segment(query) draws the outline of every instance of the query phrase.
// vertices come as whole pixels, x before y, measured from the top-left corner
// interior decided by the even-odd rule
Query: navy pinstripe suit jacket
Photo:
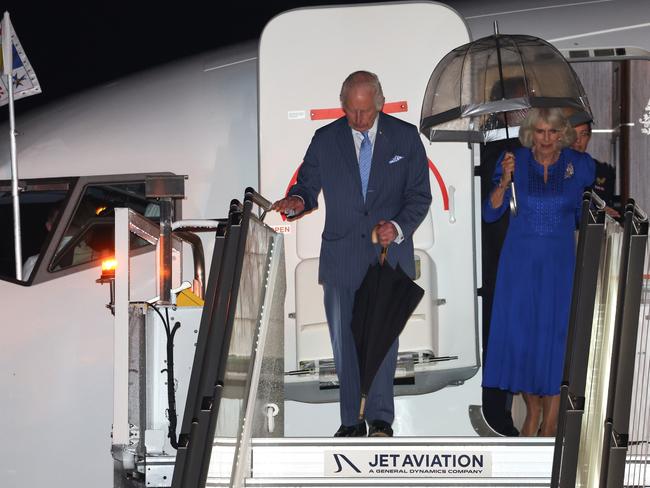
[[[311,142],[299,171],[297,181],[288,194],[303,197],[306,212],[316,209],[318,195],[322,189],[326,206],[326,218],[322,238],[319,268],[319,283],[358,288],[369,266],[377,262],[380,247],[371,243],[371,230],[381,220],[394,220],[401,227],[405,240],[399,244],[392,243],[388,250],[388,260],[394,267],[398,263],[405,272],[413,278],[415,271],[412,235],[426,215],[432,199],[428,171],[427,157],[416,126],[380,112],[374,147],[366,201],[362,197],[358,162],[351,130],[345,116],[317,130]]]

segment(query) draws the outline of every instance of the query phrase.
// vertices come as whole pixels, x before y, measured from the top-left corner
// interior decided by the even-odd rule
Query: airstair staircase
[[[562,389],[567,414],[560,418],[558,438],[456,437],[401,437],[381,438],[283,437],[283,427],[288,420],[276,406],[284,404],[283,328],[285,283],[283,240],[251,212],[254,203],[265,209],[271,205],[249,188],[244,203],[234,202],[228,219],[218,222],[213,258],[204,307],[182,309],[172,306],[164,313],[141,312],[132,316],[131,333],[135,322],[140,321],[139,349],[151,360],[163,361],[143,368],[138,365],[145,357],[130,357],[130,383],[137,391],[129,397],[128,443],[113,445],[117,487],[320,487],[489,486],[494,487],[573,486],[576,476],[587,479],[591,465],[602,466],[602,460],[591,446],[600,442],[597,451],[610,453],[610,474],[615,472],[617,482],[599,486],[650,486],[644,467],[650,456],[641,448],[647,444],[641,431],[630,432],[630,448],[619,444],[629,438],[620,436],[629,423],[630,400],[615,409],[609,425],[612,437],[602,437],[600,426],[593,439],[580,440],[580,421],[602,425],[592,412],[574,400],[585,393],[570,391],[578,382],[569,374]],[[604,220],[603,208],[594,211],[588,194],[583,205],[583,227],[579,244],[579,265],[601,254],[582,250],[601,248],[585,243],[591,237],[599,241],[605,230],[610,233],[602,252],[621,247],[630,255],[602,269],[596,281],[582,271],[574,291],[574,302],[585,305],[576,310],[576,324],[590,327],[594,308],[597,282],[606,287],[621,268],[626,270],[627,293],[619,293],[618,305],[637,314],[596,314],[599,318],[618,317],[610,326],[632,331],[617,342],[634,346],[636,335],[644,259],[647,254],[647,216],[630,204],[624,228]],[[186,398],[177,440],[165,440],[165,432],[153,424],[166,425],[168,412],[161,408],[152,418],[150,404],[162,405],[169,389],[150,375],[167,366],[163,354],[152,354],[151,338],[144,338],[145,331],[163,330],[160,324],[151,323],[168,315],[167,322],[200,321],[199,327],[180,327],[173,347],[189,344],[190,360],[179,355],[175,379],[181,378],[182,389],[176,389],[177,398]],[[618,371],[630,380],[625,395],[633,395],[631,377],[643,379],[645,369],[636,371]],[[158,397],[143,399],[142,389],[158,390]],[[588,348],[570,339],[568,347]],[[645,323],[641,337],[650,337]],[[648,391],[642,383],[634,392]],[[635,354],[620,354],[613,351],[627,360]],[[609,408],[606,396],[598,401]],[[578,339],[585,334],[570,330]],[[613,354],[603,351],[603,361]],[[586,357],[580,360],[586,370]]]

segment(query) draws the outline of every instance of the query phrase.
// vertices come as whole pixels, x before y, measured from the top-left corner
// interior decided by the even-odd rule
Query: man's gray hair
[[[519,138],[523,146],[531,148],[533,144],[533,134],[536,126],[540,121],[548,124],[553,128],[559,130],[561,136],[559,142],[560,147],[564,148],[569,146],[576,140],[576,133],[561,108],[534,108],[529,110],[528,114],[521,124],[519,131]]]
[[[375,94],[374,98],[375,106],[378,111],[382,109],[385,101],[381,84],[376,74],[366,71],[357,71],[350,74],[343,83],[340,94],[340,101],[342,105],[344,105],[350,90],[359,85],[366,85],[374,89]]]

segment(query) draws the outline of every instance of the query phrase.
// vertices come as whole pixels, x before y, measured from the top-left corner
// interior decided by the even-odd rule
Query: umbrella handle
[[[379,262],[382,267],[387,257],[387,247],[382,247],[382,249],[379,258]],[[374,244],[378,244],[377,229],[378,226],[376,226],[372,229],[371,236],[371,240]]]
[[[515,185],[513,180],[510,184],[511,188],[511,198],[509,203],[511,215],[516,216],[518,212],[517,197],[516,198]]]
[[[366,395],[362,395],[361,398],[359,414],[358,418],[359,422],[364,420],[365,413]]]

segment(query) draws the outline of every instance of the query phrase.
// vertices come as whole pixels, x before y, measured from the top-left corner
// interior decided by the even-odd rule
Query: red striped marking
[[[428,166],[430,170],[434,175],[439,186],[441,193],[443,201],[443,208],[445,211],[449,211],[449,198],[445,183],[440,172],[439,171],[432,161],[428,158]],[[285,197],[287,196],[290,189],[297,181],[298,172],[302,163],[298,167],[293,174],[291,179],[285,191]],[[283,221],[288,220],[284,214],[280,214]]]
[[[441,193],[443,201],[443,208],[445,211],[449,211],[449,198],[445,183],[440,172],[434,164],[429,158],[428,161],[429,170],[430,169],[434,175],[438,183]]]
[[[311,120],[322,120],[337,119],[345,115],[341,108],[329,108],[327,109],[311,109],[310,114]],[[382,111],[386,113],[393,113],[408,112],[408,101],[399,101],[397,102],[393,102],[385,103]]]

